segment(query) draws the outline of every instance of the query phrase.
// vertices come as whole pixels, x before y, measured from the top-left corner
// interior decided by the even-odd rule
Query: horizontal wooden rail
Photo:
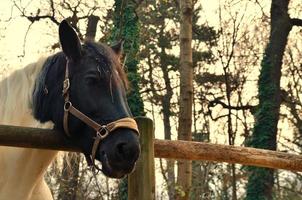
[[[281,152],[252,148],[235,146],[214,144],[198,142],[180,141],[158,140],[154,140],[155,152],[155,157],[171,159],[203,160],[219,162],[236,163],[240,164],[278,169],[282,169],[294,171],[302,171],[302,156],[298,155]]]
[[[36,128],[22,127],[14,126],[0,125],[0,146],[10,146],[17,147],[32,148],[45,149],[65,151],[69,151],[80,152],[80,149],[73,145],[64,134],[53,130]]]
[[[160,140],[156,139],[154,141],[155,157],[171,159],[203,160],[219,162],[236,163],[255,166],[289,170],[296,171],[302,171],[302,156],[280,152],[251,148],[234,146],[213,144],[197,142]],[[68,141],[64,134],[52,130],[11,126],[0,125],[0,145],[5,146],[46,149],[68,151],[74,151],[79,152],[80,150]]]

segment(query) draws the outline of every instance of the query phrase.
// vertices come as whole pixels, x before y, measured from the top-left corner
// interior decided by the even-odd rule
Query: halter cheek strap
[[[65,73],[65,78],[63,84],[63,91],[62,91],[64,99],[64,107],[63,126],[65,133],[70,137],[71,137],[68,126],[68,119],[69,113],[77,118],[96,131],[94,138],[93,136],[94,141],[91,154],[85,154],[86,159],[89,166],[92,166],[99,169],[95,164],[95,159],[97,150],[99,145],[101,141],[105,138],[112,132],[117,129],[122,128],[133,130],[139,137],[139,133],[137,125],[134,119],[129,117],[119,119],[105,125],[101,125],[87,116],[83,113],[74,107],[73,106],[70,100],[69,90],[70,86],[69,73],[69,61],[67,58]]]

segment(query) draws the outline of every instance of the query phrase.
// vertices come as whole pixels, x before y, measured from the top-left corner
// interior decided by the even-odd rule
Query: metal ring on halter
[[[69,111],[72,105],[73,104],[69,101],[66,101],[64,104],[64,111],[67,111],[65,112]]]
[[[106,125],[102,125],[100,129],[98,130],[96,134],[98,135],[96,136],[100,138],[103,139],[108,136],[109,132],[109,131]]]

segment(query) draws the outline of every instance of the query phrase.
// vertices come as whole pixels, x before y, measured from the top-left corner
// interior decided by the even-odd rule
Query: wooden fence
[[[154,138],[154,128],[152,120],[143,117],[136,118],[141,135],[140,139],[141,145],[141,155],[137,163],[136,169],[129,177],[129,199],[134,200],[150,200],[155,198],[155,180],[154,157],[161,158],[174,159],[203,160],[219,162],[236,163],[240,164],[278,169],[282,169],[294,171],[302,171],[302,156],[280,152],[252,148],[224,145],[212,144],[199,142],[177,141],[159,140]],[[64,134],[52,130],[33,128],[0,125],[0,145],[5,146],[46,149],[81,152],[80,150],[68,141]]]

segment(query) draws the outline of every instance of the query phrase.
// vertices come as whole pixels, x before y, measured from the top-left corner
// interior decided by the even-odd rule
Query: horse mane
[[[15,71],[9,76],[0,81],[0,120],[1,124],[14,125],[20,125],[36,127],[42,127],[42,125],[35,120],[32,115],[31,107],[32,103],[32,93],[34,86],[35,81],[38,74],[43,66],[46,59],[41,57],[37,62],[30,64],[23,68]]]

